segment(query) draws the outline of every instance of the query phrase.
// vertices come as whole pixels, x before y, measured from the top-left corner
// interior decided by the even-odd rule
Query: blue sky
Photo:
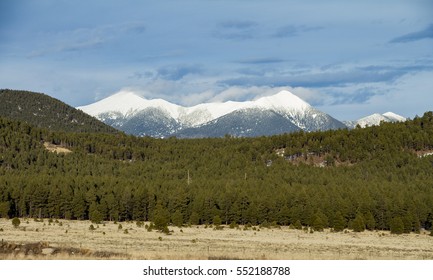
[[[135,90],[147,98],[162,98],[181,105],[193,105],[202,102],[251,99],[274,93],[283,88],[288,89],[311,104],[341,120],[352,120],[377,112],[382,113],[390,111],[412,118],[433,109],[433,1],[425,0],[326,1],[318,0],[305,1],[211,0],[108,1],[98,0],[0,0],[0,88],[24,89],[45,93],[74,106],[86,105],[127,88]]]

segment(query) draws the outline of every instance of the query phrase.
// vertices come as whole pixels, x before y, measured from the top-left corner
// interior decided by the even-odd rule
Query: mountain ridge
[[[95,118],[57,99],[51,97],[42,93],[20,90],[0,89],[0,116],[15,120],[24,121],[37,127],[46,128],[51,130],[73,132],[99,132],[114,133],[118,132],[112,127],[107,125]]]
[[[253,120],[258,119],[250,114],[255,112],[264,116],[270,116],[273,112],[292,124],[287,124],[283,126],[292,128],[282,131],[275,127],[269,127],[279,125],[267,122],[269,131],[291,132],[299,130],[312,131],[345,128],[344,124],[327,114],[323,113],[289,91],[283,90],[273,95],[261,97],[255,100],[241,102],[229,101],[222,103],[204,103],[189,107],[185,107],[171,103],[162,99],[147,99],[129,91],[122,91],[95,103],[77,108],[119,129],[131,134],[141,136],[166,137],[184,135],[181,137],[195,137],[191,135],[186,135],[184,131],[195,131],[194,135],[208,135],[199,129],[209,130],[210,125],[222,133],[231,131],[230,135],[237,136],[245,135],[245,130],[250,130],[249,136],[270,135],[253,131],[264,131],[255,124]],[[138,129],[140,123],[136,116],[140,115],[141,122],[145,120],[145,113],[150,108],[158,109],[161,121],[173,123],[167,132],[160,131],[156,133],[144,127]],[[242,124],[242,128],[237,131],[231,128],[215,127],[218,123],[220,127],[223,123]],[[133,123],[133,119],[137,119],[133,129],[125,128],[125,123]],[[214,137],[222,137],[227,133],[215,135],[211,133]],[[228,120],[227,116],[238,119]],[[245,120],[250,118],[250,124]],[[238,110],[239,114],[232,114]],[[216,121],[224,116],[223,120]],[[247,109],[248,113],[242,112]],[[157,114],[153,111],[153,115]],[[161,126],[155,123],[156,126]]]
[[[359,119],[355,121],[348,121],[343,123],[350,128],[354,128],[359,125],[359,126],[363,128],[369,126],[375,126],[380,125],[381,122],[399,122],[408,120],[404,117],[399,115],[392,112],[387,112],[382,114],[376,113],[375,113]]]

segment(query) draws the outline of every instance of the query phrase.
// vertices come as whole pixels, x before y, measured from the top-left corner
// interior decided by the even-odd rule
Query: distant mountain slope
[[[187,128],[180,131],[174,135],[183,138],[194,138],[217,137],[221,137],[225,135],[229,135],[237,137],[250,137],[276,135],[301,130],[298,126],[294,125],[291,121],[279,114],[271,110],[260,110],[256,108],[252,108],[250,109],[244,109],[235,111],[203,125],[204,126]]]
[[[27,91],[0,89],[0,116],[16,120],[24,121],[35,126],[57,131],[80,132],[100,132],[115,133],[115,129],[88,115],[54,98],[48,96],[44,94]]]
[[[335,129],[347,127],[343,123],[316,109],[295,95],[287,91],[283,90],[271,96],[264,97],[251,101],[238,102],[230,101],[222,103],[204,103],[189,107],[180,106],[161,99],[148,100],[132,92],[123,91],[95,103],[77,108],[89,114],[114,127],[131,134],[141,136],[146,135],[159,138],[172,136],[185,137],[222,137],[227,134],[234,136],[248,136],[271,135],[299,130],[312,131]]]
[[[358,124],[360,127],[375,126],[380,125],[381,122],[395,122],[406,121],[406,118],[391,112],[389,112],[382,114],[376,113],[362,118],[356,121],[351,121],[345,122],[346,125],[351,128],[355,128]]]

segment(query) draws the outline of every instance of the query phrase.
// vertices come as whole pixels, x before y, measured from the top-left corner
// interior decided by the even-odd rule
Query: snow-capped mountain
[[[382,114],[376,113],[362,118],[356,121],[343,122],[350,128],[355,128],[358,124],[360,127],[375,126],[380,125],[381,122],[397,122],[406,121],[406,118],[391,112],[389,112]]]
[[[299,130],[311,131],[344,128],[344,124],[328,115],[316,109],[292,93],[284,90],[274,95],[263,97],[252,101],[238,102],[230,101],[222,103],[205,103],[190,107],[185,107],[160,99],[146,99],[128,91],[123,91],[92,104],[78,108],[87,113],[114,127],[134,135],[158,137],[166,137],[174,135],[180,137],[221,137],[227,134],[235,136],[253,136],[277,134]]]

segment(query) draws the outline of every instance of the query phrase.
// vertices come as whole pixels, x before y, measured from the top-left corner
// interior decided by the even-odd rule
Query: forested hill
[[[0,89],[0,116],[6,117],[12,119],[24,121],[35,126],[46,128],[53,130],[76,132],[102,132],[115,133],[115,129],[84,113],[56,99],[41,93],[4,89]]]
[[[431,229],[433,222],[433,156],[429,155],[433,152],[433,113],[429,112],[420,117],[401,123],[386,123],[381,126],[310,133],[300,132],[275,136],[254,138],[190,139],[166,139],[140,138],[122,134],[54,132],[33,127],[25,123],[0,118],[0,216],[47,218],[90,219],[96,222],[103,220],[164,220],[174,224],[207,224],[219,219],[224,223],[263,225],[275,224],[313,227],[316,231],[328,227],[338,231],[348,227],[355,230],[380,229],[402,232],[418,231],[422,228]],[[69,149],[71,153],[52,153],[44,147],[45,142]]]

